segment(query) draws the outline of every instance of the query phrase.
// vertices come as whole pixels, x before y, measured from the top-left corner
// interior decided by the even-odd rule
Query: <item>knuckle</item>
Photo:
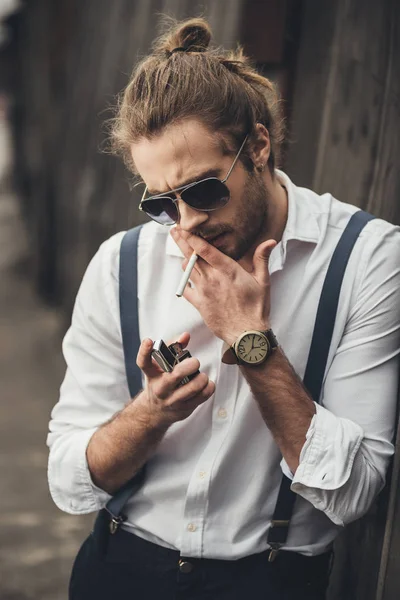
[[[184,377],[187,374],[180,369],[176,367],[172,372],[168,374],[167,379],[170,385],[175,386],[177,386]]]
[[[204,373],[200,373],[196,378],[199,386],[202,390],[203,389],[207,386],[209,379],[208,381],[208,376]]]
[[[207,394],[204,389],[197,397],[197,402],[198,404],[202,404],[208,400],[210,396],[210,394]]]
[[[195,376],[186,386],[187,392],[191,395],[195,395],[201,392],[207,384],[208,383],[204,380],[208,378],[207,377],[204,373],[200,373],[200,374]]]
[[[206,259],[210,258],[210,257],[212,254],[212,247],[209,246],[205,244],[201,244],[200,250],[199,254]]]
[[[169,391],[163,380],[162,379],[158,382],[153,384],[153,387],[152,385],[154,395],[158,398],[163,399],[167,398],[169,395]]]
[[[200,369],[200,361],[196,358],[192,358],[190,359],[192,362],[193,368],[193,372],[195,372]]]
[[[203,257],[206,257],[210,255],[211,249],[208,243],[201,241],[197,238],[196,237],[197,247],[197,254],[198,254]]]

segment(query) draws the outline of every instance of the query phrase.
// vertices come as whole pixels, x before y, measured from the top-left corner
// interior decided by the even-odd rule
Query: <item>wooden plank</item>
[[[258,63],[281,64],[284,59],[286,24],[286,19],[288,7],[288,0],[248,0],[242,4],[242,10],[240,34],[240,40],[246,48],[246,52],[255,59]]]
[[[307,0],[304,4],[304,9],[301,27],[300,42],[297,64],[297,70],[293,93],[292,116],[289,125],[289,140],[287,146],[285,167],[288,173],[298,185],[311,187],[313,183],[313,178],[317,159],[319,134],[321,126],[323,109],[325,102],[325,95],[331,58],[331,48],[338,5],[338,2],[320,2],[320,0]]]
[[[329,192],[341,200],[355,204],[395,223],[400,223],[399,197],[400,187],[400,172],[398,168],[400,117],[399,104],[400,90],[399,3],[395,0],[370,1],[356,0],[340,0],[335,3],[321,3],[310,0],[305,4],[304,20],[293,112],[292,144],[289,149],[287,170],[297,183],[310,187],[318,192]],[[400,568],[400,502],[398,490],[392,490],[393,521],[391,531],[386,531],[387,563],[380,566],[386,520],[389,491],[387,486],[367,516],[348,527],[335,544],[336,558],[328,596],[329,600],[376,600],[378,577],[386,583],[384,600],[391,600],[400,596],[399,580],[396,574]],[[395,470],[394,481],[399,476]],[[326,10],[331,11],[328,20]]]
[[[392,600],[400,597],[400,581],[399,577],[400,561],[400,453],[400,421],[397,430],[397,438],[395,455],[390,492],[390,500],[387,513],[388,517],[386,522],[385,533],[382,550],[376,600]]]

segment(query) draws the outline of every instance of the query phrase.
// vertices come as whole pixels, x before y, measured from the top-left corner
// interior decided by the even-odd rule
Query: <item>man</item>
[[[340,528],[365,513],[384,484],[392,443],[396,400],[400,318],[400,229],[376,218],[368,223],[358,238],[346,269],[319,406],[302,384],[321,291],[330,259],[355,207],[295,186],[276,166],[283,132],[272,83],[255,72],[241,53],[230,54],[209,50],[210,33],[206,21],[197,18],[177,25],[157,42],[153,53],[137,67],[123,97],[113,131],[114,145],[145,185],[141,208],[153,219],[140,233],[138,252],[138,294],[141,343],[136,363],[143,372],[143,391],[130,400],[126,381],[118,305],[118,264],[122,233],[105,242],[89,265],[76,300],[71,327],[63,343],[68,369],[50,425],[49,485],[54,500],[61,509],[74,514],[96,512],[146,464],[146,478],[126,506],[124,522],[112,539],[112,550],[100,556],[89,537],[76,560],[71,582],[71,598],[117,598],[316,599],[325,598],[332,542]],[[291,481],[298,498],[286,542],[274,561],[268,536],[283,472]],[[166,374],[150,357],[154,341],[160,338],[187,346],[192,355]],[[175,295],[182,271],[194,251],[199,256],[182,300]],[[200,373],[182,387],[180,381],[200,369]]]

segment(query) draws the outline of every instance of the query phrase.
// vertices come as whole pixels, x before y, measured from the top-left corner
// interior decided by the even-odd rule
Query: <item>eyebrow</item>
[[[181,189],[181,188],[186,186],[200,181],[211,177],[215,177],[219,178],[221,175],[221,170],[214,168],[215,169],[210,169],[198,175],[195,179],[191,178],[183,182],[177,187],[172,190],[163,191],[153,190],[147,190],[150,195],[165,195],[172,192],[172,191]]]

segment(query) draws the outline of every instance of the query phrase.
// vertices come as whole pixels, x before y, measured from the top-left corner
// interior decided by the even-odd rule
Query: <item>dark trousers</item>
[[[330,553],[314,557],[305,557],[298,554],[281,552],[273,562],[268,562],[268,551],[234,561],[184,558],[178,552],[153,544],[123,530],[119,530],[113,535],[107,535],[107,543],[100,543],[92,533],[83,544],[75,560],[70,581],[69,600],[233,600],[324,600],[328,582],[331,559]]]

